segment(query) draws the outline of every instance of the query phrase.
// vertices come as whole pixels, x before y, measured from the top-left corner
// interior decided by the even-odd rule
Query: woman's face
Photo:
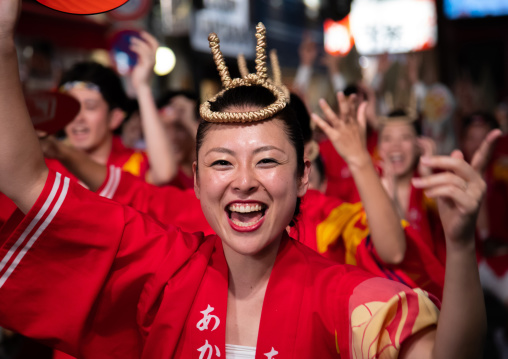
[[[291,220],[294,212],[297,198],[304,195],[308,186],[308,175],[310,164],[307,164],[303,178],[297,178],[297,166],[296,151],[283,130],[283,123],[279,120],[270,120],[246,125],[213,125],[205,136],[198,154],[197,168],[194,164],[195,183],[195,192],[201,203],[202,209],[210,225],[223,241],[224,245],[243,255],[256,255],[280,237]]]
[[[401,121],[395,121],[385,125],[381,131],[379,143],[379,152],[382,160],[390,164],[394,175],[398,177],[406,175],[410,173],[414,170],[414,166],[417,160],[419,153],[417,142],[417,135],[412,125]]]

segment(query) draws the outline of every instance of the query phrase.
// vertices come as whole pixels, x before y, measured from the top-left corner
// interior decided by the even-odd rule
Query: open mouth
[[[404,156],[400,153],[394,153],[389,156],[390,161],[394,164],[399,164],[403,162],[404,160]]]
[[[70,132],[71,132],[72,135],[77,138],[81,138],[88,135],[90,133],[90,129],[86,127],[73,127]]]
[[[226,207],[226,211],[231,223],[235,226],[247,229],[255,226],[261,222],[265,215],[267,208],[265,204],[257,202],[241,203],[236,202],[231,204]]]

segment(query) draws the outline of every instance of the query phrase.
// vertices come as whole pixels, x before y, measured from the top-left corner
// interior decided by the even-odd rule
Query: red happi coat
[[[441,299],[444,282],[444,266],[440,264],[435,255],[426,247],[417,231],[406,225],[405,231],[408,247],[405,260],[399,266],[390,266],[382,262],[377,255],[371,242],[365,214],[361,203],[352,204],[343,202],[339,199],[326,196],[314,190],[309,190],[302,200],[301,213],[295,226],[291,231],[291,236],[328,258],[340,263],[353,264],[380,276],[401,282],[413,288],[421,287]],[[144,183],[130,175],[122,172],[118,168],[110,167],[108,176],[102,188],[98,190],[101,195],[130,206],[166,224],[176,225],[186,231],[201,231],[207,234],[214,233],[202,213],[200,203],[192,190],[182,191],[173,187],[160,188]],[[168,200],[173,197],[175,201]]]
[[[327,139],[319,144],[320,148],[320,155],[323,161],[325,169],[325,175],[327,179],[327,184],[326,195],[337,198],[349,203],[355,203],[360,201],[360,197],[353,178],[348,166],[344,159],[337,153],[331,141]],[[369,131],[367,135],[367,149],[375,161],[378,157],[377,149],[378,137],[378,133],[374,131]]]
[[[405,219],[407,220],[412,228],[419,233],[423,242],[440,262],[445,266],[446,258],[446,245],[444,233],[436,204],[434,201],[426,197],[423,190],[415,188],[411,184],[409,204]]]
[[[404,260],[398,265],[385,264],[378,255],[371,240],[365,212],[360,203],[351,204],[343,202],[339,199],[326,196],[316,191],[308,191],[302,202],[302,214],[300,223],[293,231],[299,231],[298,236],[302,242],[324,256],[340,263],[356,265],[374,274],[403,283],[413,288],[420,287],[441,299],[444,285],[444,275],[445,269],[435,254],[428,246],[420,234],[405,221],[403,223],[407,246]],[[297,236],[292,231],[292,236]]]
[[[194,358],[198,359],[224,357],[228,283],[228,268],[219,237],[184,233],[174,227],[163,228],[156,221],[132,209],[100,197],[58,174],[51,172],[39,198],[25,217],[18,210],[0,232],[0,325],[36,339],[81,358]],[[285,235],[282,240],[266,291],[256,349],[256,359],[275,358],[395,358],[405,338],[437,323],[438,309],[423,291],[410,289],[396,282],[374,277],[353,267],[333,263]]]
[[[114,136],[113,138],[111,151],[106,165],[113,165],[140,178],[145,179],[149,166],[148,158],[144,152],[128,148],[123,145],[120,137]],[[11,200],[1,193],[0,194],[0,227],[12,214],[16,208],[15,204]],[[45,159],[46,165],[52,170],[58,172],[75,181],[79,180],[58,161],[54,159]]]

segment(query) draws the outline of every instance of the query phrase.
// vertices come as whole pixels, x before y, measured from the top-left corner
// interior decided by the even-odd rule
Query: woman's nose
[[[233,183],[233,188],[237,191],[248,193],[250,193],[254,191],[258,188],[259,184],[258,180],[255,173],[253,169],[246,166],[238,169],[236,176]]]

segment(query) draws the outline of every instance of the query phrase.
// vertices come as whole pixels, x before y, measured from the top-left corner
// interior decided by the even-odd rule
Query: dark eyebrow
[[[215,147],[206,152],[205,156],[212,152],[224,153],[229,154],[234,156],[235,154],[235,152],[229,149],[221,147]]]
[[[233,156],[235,155],[235,152],[229,149],[222,147],[217,147],[210,149],[205,155],[205,156],[212,152],[215,152],[229,154]],[[254,154],[258,154],[258,153],[272,150],[276,150],[280,152],[285,153],[283,150],[275,146],[269,146],[264,146],[260,147],[253,151]]]
[[[259,148],[258,147],[255,151],[254,149],[254,154],[256,154],[262,152],[273,150],[276,150],[285,154],[285,152],[281,149],[275,146],[264,146]]]

